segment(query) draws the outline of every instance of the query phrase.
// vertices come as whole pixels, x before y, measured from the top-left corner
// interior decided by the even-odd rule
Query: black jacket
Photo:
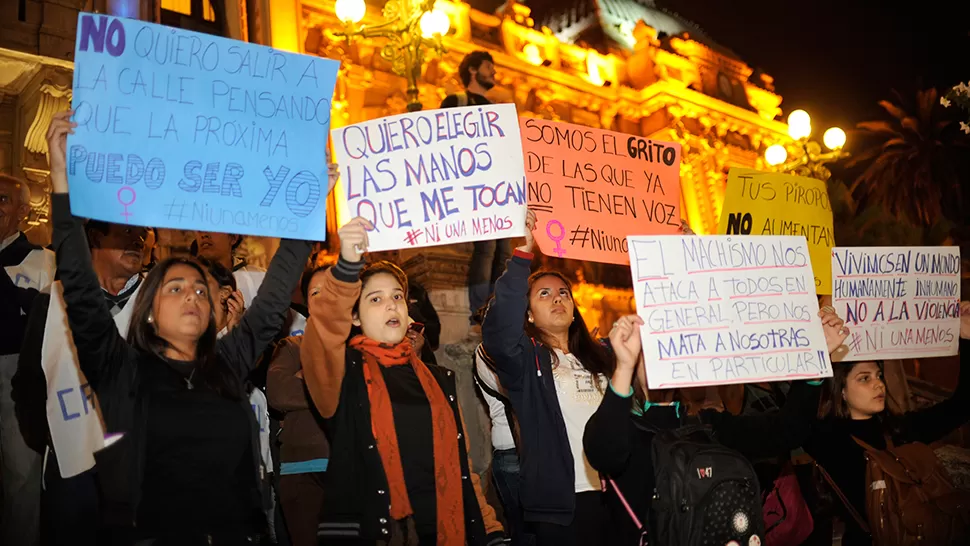
[[[367,540],[386,539],[390,534],[389,521],[388,484],[382,461],[373,436],[366,384],[362,370],[363,360],[359,351],[348,348],[346,354],[346,373],[343,383],[337,413],[326,422],[331,446],[326,485],[329,502],[325,502],[318,533],[322,539],[346,536],[350,531]],[[480,505],[471,478],[462,419],[460,415],[454,372],[445,368],[427,365],[450,402],[458,430],[459,456],[466,527],[466,543],[471,546],[489,546],[502,543],[505,537],[500,531],[487,536]]]
[[[890,434],[895,445],[916,442],[929,444],[941,439],[970,420],[970,341],[960,339],[960,371],[958,387],[950,398],[933,406],[894,417],[886,424],[880,416],[865,420],[827,418],[814,423],[804,448],[831,476],[859,514],[866,514],[866,457],[862,448],[852,440],[853,436],[878,449],[886,449],[885,434]],[[866,546],[872,543],[870,538],[842,506],[836,496],[835,500],[843,514],[846,528],[842,543],[846,546]]]
[[[361,352],[345,346],[343,375],[339,382],[339,392],[334,413],[325,420],[330,452],[326,486],[327,491],[318,532],[320,540],[346,538],[370,541],[387,540],[393,532],[390,510],[388,482],[372,428],[371,411]],[[502,543],[505,536],[500,527],[488,534],[486,526],[498,527],[494,513],[476,489],[477,477],[469,468],[465,434],[458,401],[455,377],[452,371],[432,365],[428,366],[451,406],[457,427],[462,494],[465,517],[466,544],[470,546],[489,546]],[[348,264],[341,258],[331,272],[333,276],[329,281],[343,284],[343,288],[352,290],[358,278],[360,264]],[[346,336],[338,325],[317,325],[317,331],[325,332],[341,343]],[[309,385],[327,376],[326,372],[316,373],[317,366],[305,362],[303,367]],[[344,291],[338,299],[347,303],[350,292]],[[314,400],[319,409],[324,402],[320,400]],[[332,408],[332,398],[324,404]],[[341,313],[340,302],[334,312]],[[326,415],[328,410],[321,410],[321,414]]]
[[[38,294],[38,290],[34,288],[25,288],[16,284],[4,270],[0,270],[0,322],[3,326],[0,330],[0,355],[17,354],[21,348],[21,344],[33,301]],[[25,234],[20,233],[14,241],[0,252],[0,268],[19,265],[34,251],[42,248],[29,242]]]
[[[519,425],[520,441],[518,447],[520,466],[520,501],[526,521],[570,525],[575,507],[575,470],[569,442],[554,380],[549,350],[535,342],[524,333],[524,322],[528,304],[528,278],[530,274],[531,256],[516,250],[508,263],[506,271],[496,282],[494,298],[482,325],[483,348],[495,365],[499,380],[507,391]]]
[[[678,415],[673,407],[654,406],[640,415],[631,414],[633,397],[619,397],[610,387],[600,406],[588,422],[584,434],[584,448],[588,461],[597,471],[612,478],[642,523],[647,523],[654,485],[654,472],[651,446],[655,434],[649,430],[676,428],[684,424],[685,415]],[[701,422],[710,426],[716,439],[722,444],[739,452],[750,459],[789,451],[801,445],[807,437],[816,413],[820,389],[805,382],[795,382],[787,400],[780,412],[759,415],[741,416],[715,410],[702,410],[699,415]],[[631,519],[615,494],[611,492],[607,501],[618,525],[617,535],[624,538],[624,544],[634,544],[639,534]]]
[[[58,275],[63,283],[67,314],[81,368],[98,397],[107,433],[125,433],[124,437],[111,447],[95,454],[103,496],[102,513],[107,525],[135,526],[145,466],[147,415],[152,385],[167,376],[164,362],[129,345],[119,334],[109,311],[92,267],[90,254],[81,222],[71,215],[68,195],[56,194],[52,196],[53,222],[53,247],[56,253]],[[283,240],[255,301],[234,330],[218,341],[217,348],[220,359],[242,383],[265,348],[273,341],[283,324],[293,288],[298,282],[311,248],[310,242]],[[263,476],[265,472],[259,452],[258,427],[247,398],[238,402],[246,408],[251,421],[251,440],[253,467],[250,499],[253,512],[262,512]]]

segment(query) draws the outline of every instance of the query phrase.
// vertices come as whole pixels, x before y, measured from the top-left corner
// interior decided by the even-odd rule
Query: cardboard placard
[[[815,276],[815,293],[822,295],[829,294],[831,287],[830,252],[835,243],[834,236],[833,217],[826,184],[818,180],[781,173],[766,173],[748,169],[732,168],[729,172],[725,198],[718,229],[718,234],[737,235],[787,235],[802,236],[806,238]]]
[[[828,377],[832,375],[831,363],[818,314],[818,302],[813,287],[813,272],[804,238],[787,236],[630,236],[629,241],[632,274],[638,315],[646,322],[641,331],[649,389],[657,389]]]
[[[961,258],[959,247],[837,247],[832,250],[833,305],[851,330],[845,344],[850,351],[842,360],[855,361],[950,356],[958,353],[960,334]]]
[[[516,237],[525,235],[526,186],[517,114],[512,103],[414,112],[377,119],[335,129],[333,135],[335,154],[341,169],[341,177],[337,187],[338,220],[341,225],[358,215],[375,224],[368,236],[370,252]]]
[[[115,223],[313,240],[326,239],[325,200],[329,189],[325,151],[330,122],[331,100],[339,62],[317,57],[277,51],[268,47],[139,21],[98,14],[79,13],[73,91],[75,134],[68,137],[67,164],[73,214]]]
[[[629,258],[626,237],[635,234],[678,234],[681,226],[680,195],[680,179],[681,145],[676,143],[663,142],[601,129],[523,117],[520,121],[526,163],[529,205],[537,214],[536,242],[543,253],[549,256],[627,265]]]

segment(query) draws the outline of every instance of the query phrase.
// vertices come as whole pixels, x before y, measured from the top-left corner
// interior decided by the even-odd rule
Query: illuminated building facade
[[[478,48],[490,51],[497,65],[497,86],[488,94],[493,101],[514,103],[521,115],[552,119],[681,143],[684,151],[681,176],[683,216],[698,235],[716,231],[728,169],[733,166],[764,168],[764,150],[772,144],[791,141],[779,117],[782,98],[773,91],[772,78],[755,70],[693,25],[656,7],[651,0],[532,0],[529,7],[511,0],[492,14],[477,10],[466,3],[438,0],[437,7],[449,15],[450,30],[443,42],[449,53],[424,63],[418,96],[425,109],[435,108],[446,95],[461,88],[456,69],[463,55]],[[0,18],[0,95],[0,169],[31,180],[33,188],[32,238],[44,243],[47,238],[46,143],[42,141],[51,114],[69,104],[74,28],[78,10],[97,10],[270,45],[278,49],[324,56],[344,61],[333,100],[333,127],[406,111],[405,81],[381,55],[384,39],[365,39],[349,44],[327,32],[341,29],[333,0],[27,0],[19,3],[5,3]],[[468,311],[464,283],[470,244],[392,253],[431,293],[445,324],[442,339],[446,342],[464,336]],[[609,325],[617,314],[632,310],[632,293],[617,287],[628,283],[623,268],[566,261],[565,267],[581,281],[576,298],[590,324]],[[383,0],[369,0],[363,24],[380,23]]]

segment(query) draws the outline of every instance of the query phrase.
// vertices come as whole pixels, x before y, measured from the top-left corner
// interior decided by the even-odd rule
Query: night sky
[[[949,87],[961,80],[970,82],[970,1],[952,0],[912,2],[873,0],[820,0],[808,1],[778,0],[657,0],[656,4],[676,13],[700,26],[713,40],[734,51],[749,65],[761,68],[775,79],[776,91],[784,97],[782,107],[785,114],[797,108],[804,108],[811,114],[815,132],[836,124],[849,131],[857,122],[880,118],[882,111],[875,102],[881,99],[891,99],[891,89],[897,89],[907,98],[914,97],[917,89],[929,87]],[[501,3],[494,0],[470,0],[471,5],[490,12]]]

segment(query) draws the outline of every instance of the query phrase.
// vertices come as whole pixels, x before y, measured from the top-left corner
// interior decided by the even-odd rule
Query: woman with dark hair
[[[618,538],[617,544],[635,545],[641,532],[628,514],[628,505],[640,522],[651,522],[650,511],[655,487],[652,445],[656,431],[676,429],[684,424],[689,409],[682,408],[679,389],[648,391],[646,371],[641,346],[641,318],[633,314],[617,320],[609,334],[610,343],[616,358],[616,366],[611,378],[607,394],[586,427],[584,438],[585,451],[590,462],[598,471],[612,479],[612,487],[619,490],[624,497],[624,502],[612,490],[608,500]],[[794,381],[781,411],[767,414],[739,416],[713,409],[702,409],[697,413],[700,423],[710,426],[715,440],[750,459],[786,453],[800,446],[807,437],[817,410],[821,381]],[[819,314],[829,351],[833,353],[841,347],[849,332],[832,308],[824,308]],[[752,532],[747,528],[740,531],[713,524],[703,526],[710,532],[738,533],[734,536],[703,537],[712,540],[712,544],[738,543],[753,544],[765,537],[745,541],[741,535]]]
[[[329,461],[329,447],[320,418],[314,408],[306,387],[300,353],[303,336],[291,336],[280,342],[270,364],[267,377],[267,396],[270,406],[283,414],[281,421],[279,498],[291,542],[295,546],[314,546],[317,542],[317,524],[325,493],[324,485]],[[315,309],[320,304],[325,272],[330,266],[326,265],[307,269],[301,280],[301,294],[308,307],[319,313],[327,311]]]
[[[329,544],[433,546],[491,546],[504,542],[504,532],[482,494],[477,475],[471,472],[454,373],[421,361],[408,336],[408,286],[406,274],[390,262],[378,262],[364,267],[361,254],[367,249],[367,231],[374,227],[363,218],[355,218],[339,230],[340,256],[336,265],[323,273],[318,305],[314,302],[300,351],[305,380],[314,404],[326,423],[331,446],[323,510],[317,537]],[[353,326],[359,327],[361,334],[350,337]]]
[[[106,431],[120,440],[95,455],[104,499],[102,513],[113,535],[108,543],[127,544],[144,540],[158,546],[168,544],[225,544],[258,543],[267,528],[262,503],[262,466],[258,449],[257,425],[244,392],[244,380],[282,325],[290,297],[310,250],[310,242],[283,240],[258,297],[236,328],[218,340],[206,270],[193,259],[174,258],[161,262],[148,275],[136,299],[127,342],[117,331],[95,278],[80,219],[71,216],[65,162],[66,137],[77,124],[70,122],[71,111],[55,115],[47,135],[51,158],[53,237],[59,275],[63,283],[67,314],[82,371],[99,398]]]
[[[866,518],[866,452],[853,438],[858,439],[879,450],[887,449],[887,437],[895,446],[915,442],[929,444],[941,439],[970,420],[970,302],[962,302],[960,306],[960,373],[957,388],[950,398],[931,407],[902,414],[893,414],[886,405],[887,393],[880,361],[852,362],[834,365],[832,378],[827,382],[820,410],[822,417],[815,422],[804,448],[829,475],[861,517]],[[846,508],[842,518],[846,526],[842,541],[843,546],[868,546],[872,540]]]
[[[583,430],[601,402],[614,366],[613,359],[607,349],[593,338],[574,303],[570,283],[559,272],[543,271],[530,275],[535,215],[530,209],[527,218],[526,243],[515,251],[504,273],[496,283],[494,300],[485,317],[482,329],[484,350],[494,364],[502,385],[507,391],[520,428],[520,501],[525,522],[533,528],[539,546],[550,544],[583,545],[611,544],[613,531],[600,488],[600,479],[583,454]]]

